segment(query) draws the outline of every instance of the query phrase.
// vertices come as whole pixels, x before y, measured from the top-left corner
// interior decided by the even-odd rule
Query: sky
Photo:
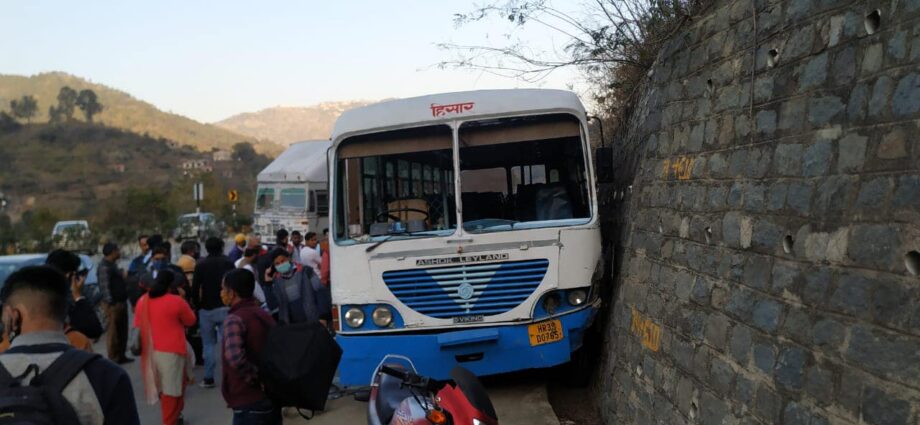
[[[535,25],[515,30],[503,18],[456,27],[452,15],[473,10],[473,2],[456,0],[354,1],[144,1],[105,0],[88,2],[3,0],[0,5],[0,73],[27,75],[49,71],[62,71],[119,89],[160,108],[204,122],[214,122],[239,113],[275,106],[306,106],[325,101],[370,100],[472,89],[538,87],[582,90],[577,70],[562,69],[535,83],[464,69],[439,69],[437,63],[457,57],[457,53],[438,48],[437,43],[498,46],[506,43],[506,33],[526,41],[535,51],[552,55],[560,51],[566,39],[556,31]]]

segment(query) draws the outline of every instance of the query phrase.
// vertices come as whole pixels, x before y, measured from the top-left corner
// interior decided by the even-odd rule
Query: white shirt
[[[248,270],[252,273],[256,280],[254,288],[253,295],[260,303],[260,304],[264,305],[266,301],[264,291],[260,284],[258,282],[258,278],[257,273],[254,267],[250,264],[246,264],[241,266],[243,258],[237,260],[234,264],[236,268],[240,268]]]
[[[317,276],[319,276],[321,264],[322,259],[317,249],[311,248],[309,246],[305,246],[301,249],[300,256],[300,262],[303,266],[310,267]]]

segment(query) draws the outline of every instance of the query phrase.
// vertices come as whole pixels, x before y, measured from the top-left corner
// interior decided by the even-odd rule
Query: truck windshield
[[[590,203],[585,162],[579,122],[575,117],[565,114],[487,120],[463,123],[459,130],[462,216],[464,230],[473,233],[500,231],[583,222],[590,219]]]
[[[286,208],[296,208],[302,210],[306,208],[306,190],[302,188],[285,188],[280,191],[280,195],[281,207]]]
[[[274,200],[274,188],[259,187],[257,191],[256,202],[256,209],[267,209],[272,207]]]
[[[453,182],[452,131],[446,124],[357,136],[344,140],[338,151],[336,186],[336,238],[341,239],[418,237],[451,234],[457,226]]]

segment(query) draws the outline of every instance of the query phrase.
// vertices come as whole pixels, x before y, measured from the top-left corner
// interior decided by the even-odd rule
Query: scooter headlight
[[[393,321],[393,315],[390,309],[384,306],[378,306],[372,313],[372,319],[375,325],[379,327],[387,327],[391,325]]]
[[[567,298],[570,305],[575,306],[579,306],[585,303],[587,299],[587,294],[585,290],[579,289],[569,291]]]
[[[364,323],[365,319],[365,315],[363,311],[358,308],[352,307],[346,312],[344,317],[346,322],[350,327],[355,328],[360,328]]]

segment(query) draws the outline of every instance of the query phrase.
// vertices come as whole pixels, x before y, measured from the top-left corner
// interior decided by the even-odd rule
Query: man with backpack
[[[222,394],[227,404],[233,411],[233,425],[281,425],[281,412],[264,393],[260,380],[258,363],[269,332],[276,323],[253,296],[256,283],[253,273],[244,269],[236,269],[226,274],[222,282],[220,296],[223,303],[230,307],[223,325],[222,376],[221,386]]]
[[[29,266],[11,274],[7,279],[0,295],[3,304],[2,323],[9,330],[12,341],[10,348],[0,356],[0,420],[15,423],[52,423],[62,425],[139,425],[139,420],[130,379],[122,368],[98,355],[72,349],[63,331],[67,310],[68,282],[58,270],[47,266]]]

